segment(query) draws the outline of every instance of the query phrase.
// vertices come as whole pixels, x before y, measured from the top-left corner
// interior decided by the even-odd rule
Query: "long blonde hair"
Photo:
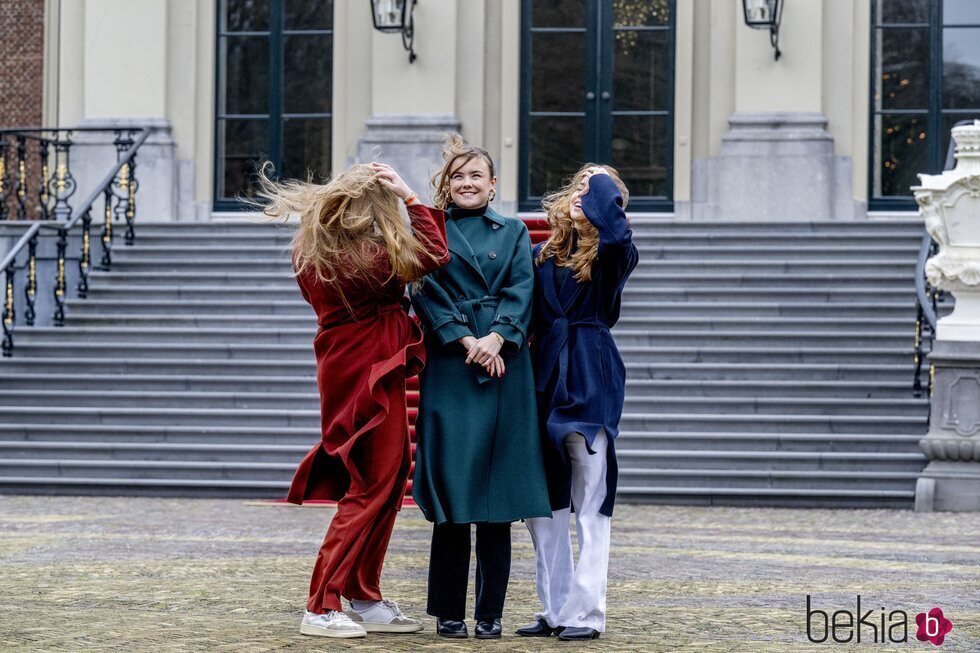
[[[367,279],[381,251],[386,250],[390,262],[391,273],[383,284],[395,278],[405,283],[416,281],[421,275],[423,256],[436,260],[409,231],[400,208],[401,200],[391,191],[379,183],[370,164],[356,164],[337,174],[324,185],[296,180],[272,181],[267,174],[272,165],[266,162],[258,172],[258,196],[267,202],[261,209],[267,217],[286,219],[292,214],[299,214],[300,223],[292,242],[293,259],[297,274],[313,273],[318,280],[328,282],[358,278]]]
[[[628,202],[629,194],[617,171],[611,166],[592,163],[585,163],[560,189],[544,196],[542,203],[552,233],[541,249],[535,261],[535,265],[540,265],[550,258],[554,258],[557,266],[570,268],[578,282],[586,282],[591,280],[591,268],[597,257],[599,240],[598,230],[588,221],[577,223],[572,219],[569,210],[570,199],[577,189],[585,173],[591,168],[600,167],[607,171],[622,194],[624,209]]]
[[[450,180],[455,172],[475,157],[480,156],[487,162],[490,178],[495,177],[495,169],[493,161],[489,153],[484,149],[466,143],[459,133],[452,133],[448,138],[443,148],[442,153],[445,163],[442,169],[431,178],[431,183],[434,193],[433,205],[440,209],[446,209],[451,202]]]

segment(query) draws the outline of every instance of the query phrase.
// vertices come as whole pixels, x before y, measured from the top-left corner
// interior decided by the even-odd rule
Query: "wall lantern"
[[[742,0],[745,24],[751,28],[760,29],[769,29],[771,43],[774,50],[774,59],[778,60],[781,54],[778,45],[778,35],[783,4],[782,0]]]
[[[391,33],[401,33],[404,48],[409,52],[409,62],[413,63],[417,56],[414,51],[414,31],[413,12],[417,0],[371,0],[373,24],[374,28],[382,32]]]

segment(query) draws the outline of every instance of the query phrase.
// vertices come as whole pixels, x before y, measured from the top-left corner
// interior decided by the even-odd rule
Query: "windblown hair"
[[[367,164],[356,164],[337,174],[324,185],[296,180],[272,181],[267,174],[272,165],[267,162],[258,171],[258,196],[268,202],[261,207],[266,216],[285,220],[292,214],[299,214],[300,222],[292,243],[293,259],[297,275],[312,273],[322,282],[333,282],[358,278],[386,283],[395,278],[406,284],[420,279],[423,257],[435,258],[410,231],[403,216],[400,199],[377,181],[371,166]],[[370,274],[379,258],[386,250],[392,272],[387,279],[377,279]]]
[[[486,150],[466,143],[458,133],[452,133],[443,148],[442,155],[445,161],[443,168],[431,178],[431,185],[435,191],[433,205],[440,209],[446,209],[451,202],[450,181],[454,173],[477,156],[481,157],[487,162],[490,178],[495,177],[495,169],[493,161],[490,155]]]
[[[590,168],[601,167],[607,171],[622,194],[625,208],[629,198],[628,190],[615,169],[610,166],[591,163],[586,163],[558,190],[546,195],[541,202],[552,234],[539,251],[535,264],[540,265],[550,258],[554,258],[557,266],[570,268],[577,282],[586,282],[591,280],[591,268],[598,255],[599,236],[596,227],[586,220],[577,222],[572,219],[569,209],[571,197],[578,188],[584,175]]]

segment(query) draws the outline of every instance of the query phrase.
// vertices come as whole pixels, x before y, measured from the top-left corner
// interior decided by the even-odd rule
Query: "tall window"
[[[254,175],[258,161],[270,160],[280,176],[305,178],[309,172],[318,177],[329,174],[331,155],[333,4],[332,0],[218,0],[215,195],[215,208],[231,209],[239,205],[237,198],[254,194]]]
[[[618,169],[631,192],[632,209],[672,211],[674,31],[674,0],[523,0],[522,23],[522,60],[520,209],[538,209],[543,194],[560,186],[562,180],[587,161],[610,164]]]
[[[952,127],[958,120],[980,118],[980,2],[973,0],[872,0],[872,18],[874,27],[872,61],[873,68],[870,197],[869,208],[879,210],[916,208],[909,187],[918,183],[916,173],[936,173],[942,169]]]

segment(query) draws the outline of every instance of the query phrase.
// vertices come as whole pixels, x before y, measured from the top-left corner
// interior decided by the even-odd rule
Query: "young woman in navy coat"
[[[625,368],[610,330],[619,318],[622,291],[639,258],[625,214],[628,192],[614,168],[587,163],[566,186],[545,198],[544,206],[552,232],[549,239],[534,249],[536,269],[533,330],[533,356],[539,411],[543,425],[552,517],[527,519],[537,560],[537,588],[542,607],[535,623],[516,631],[523,636],[548,636],[556,633],[563,640],[593,639],[605,630],[605,601],[611,519],[617,482],[615,443],[624,402]],[[570,511],[575,510],[580,552],[577,565],[573,560],[569,531]]]

